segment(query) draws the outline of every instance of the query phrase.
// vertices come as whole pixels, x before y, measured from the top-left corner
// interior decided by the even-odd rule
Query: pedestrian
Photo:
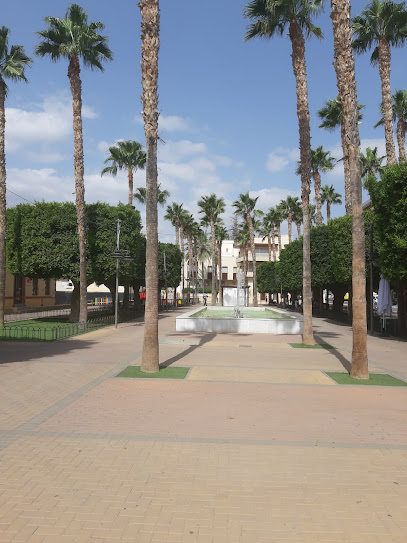
[[[207,307],[207,300],[208,296],[205,292],[203,295],[204,308],[205,307]]]

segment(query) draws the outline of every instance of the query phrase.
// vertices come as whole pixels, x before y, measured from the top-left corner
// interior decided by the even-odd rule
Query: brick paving
[[[231,334],[176,334],[173,312],[160,318],[160,358],[163,365],[191,366],[187,381],[118,379],[114,376],[129,364],[140,364],[143,324],[137,321],[52,344],[2,343],[0,347],[2,390],[0,397],[0,542],[40,543],[79,542],[190,542],[209,543],[296,542],[405,543],[407,538],[407,388],[345,387],[333,384],[323,371],[343,371],[350,364],[351,329],[316,318],[314,323],[317,338],[338,348],[334,351],[292,349],[287,343],[299,341],[298,337]],[[407,379],[407,343],[382,338],[369,338],[370,368]]]

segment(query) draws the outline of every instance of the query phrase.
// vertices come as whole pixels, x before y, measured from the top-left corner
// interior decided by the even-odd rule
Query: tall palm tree
[[[271,241],[271,247],[273,255],[273,261],[275,262],[277,261],[276,246],[275,242],[277,222],[281,221],[280,220],[279,213],[277,208],[270,208],[265,216],[267,220],[270,227]],[[280,237],[281,239],[281,232]]]
[[[287,0],[283,2],[279,0],[253,0],[246,5],[245,16],[253,21],[246,35],[246,40],[256,37],[270,38],[276,35],[283,36],[287,27],[292,46],[292,62],[294,75],[296,80],[297,102],[297,113],[299,125],[300,155],[301,165],[301,193],[303,208],[303,303],[304,327],[303,341],[306,345],[314,345],[312,326],[312,305],[310,241],[309,201],[311,178],[311,147],[310,122],[305,54],[305,46],[304,33],[306,38],[313,35],[319,38],[323,37],[321,30],[312,23],[312,18],[320,13],[322,9],[322,0]]]
[[[387,161],[388,164],[396,163],[396,155],[393,130],[393,118],[391,98],[390,75],[391,67],[391,47],[400,47],[407,38],[407,12],[404,2],[396,3],[389,0],[373,0],[361,14],[352,20],[352,29],[354,37],[353,48],[358,53],[363,53],[374,47],[370,60],[372,64],[378,64],[381,83],[381,87]]]
[[[237,245],[242,248],[243,255],[243,271],[246,278],[248,269],[248,247],[250,244],[250,234],[248,226],[246,220],[240,224],[236,240]]]
[[[187,213],[184,218],[182,222],[182,227],[187,239],[187,251],[188,255],[187,262],[188,267],[187,271],[187,275],[188,287],[190,286],[192,278],[193,262],[193,236],[195,225],[194,218],[192,214]],[[189,298],[189,291],[188,289],[188,300]]]
[[[314,179],[314,185],[316,205],[316,214],[317,226],[321,226],[323,221],[322,217],[321,194],[321,176],[320,172],[326,172],[332,170],[334,166],[335,159],[330,155],[330,151],[324,151],[323,146],[318,146],[317,148],[312,150],[312,160],[311,158],[312,175]]]
[[[74,162],[76,207],[78,227],[80,266],[80,303],[79,322],[84,323],[87,319],[87,292],[86,259],[85,208],[85,201],[82,114],[82,84],[80,76],[80,58],[85,66],[103,71],[102,62],[112,60],[113,56],[107,44],[108,38],[98,33],[104,29],[104,25],[100,22],[94,22],[88,23],[88,15],[78,4],[71,4],[68,8],[65,18],[45,17],[48,28],[37,33],[42,40],[37,46],[35,52],[40,57],[50,56],[51,61],[55,62],[63,58],[68,60],[68,75],[72,96],[74,144]]]
[[[350,181],[349,160],[347,148],[347,140],[344,127],[341,102],[339,95],[333,100],[331,99],[325,102],[323,107],[317,112],[322,122],[318,127],[332,131],[339,126],[341,133],[341,142],[343,153],[345,196],[345,211],[347,215],[351,215],[352,211],[352,207],[350,187]],[[362,121],[363,116],[360,110],[364,108],[364,106],[358,103],[358,118],[359,122]]]
[[[109,173],[115,177],[119,169],[127,171],[128,175],[129,192],[128,195],[128,205],[132,206],[133,202],[133,181],[134,173],[139,169],[144,169],[146,161],[146,154],[142,148],[142,144],[136,141],[129,140],[125,141],[119,141],[116,145],[109,147],[109,155],[104,162],[106,164],[111,163],[111,165],[104,168],[101,173],[102,177],[105,173]]]
[[[216,306],[216,250],[215,227],[215,223],[219,216],[224,213],[225,203],[223,198],[218,198],[214,192],[208,196],[203,196],[198,202],[198,206],[202,209],[198,212],[203,214],[203,220],[206,220],[210,226],[211,236],[212,266],[212,287],[211,304]]]
[[[393,121],[397,122],[396,128],[397,140],[399,151],[399,161],[403,161],[406,159],[405,150],[405,135],[407,128],[407,90],[397,90],[392,96],[392,101]],[[384,124],[384,119],[383,116],[375,126],[376,127]],[[380,109],[383,114],[383,107],[381,103]]]
[[[147,234],[146,255],[146,291],[144,336],[141,371],[151,373],[159,371],[158,316],[158,221],[157,198],[157,179],[158,175],[157,162],[158,120],[159,115],[158,106],[158,65],[160,21],[159,0],[139,0],[138,6],[141,12],[141,60],[143,116],[147,158],[146,163],[146,230]]]
[[[268,245],[268,249],[269,261],[272,261],[272,224],[269,219],[268,213],[264,215],[259,229],[259,233],[263,240],[267,238]]]
[[[293,209],[292,216],[292,220],[295,224],[297,228],[297,234],[299,240],[301,236],[301,225],[303,221],[303,219],[302,206],[300,202],[298,202],[298,206]]]
[[[167,206],[166,213],[164,217],[165,220],[169,220],[175,228],[176,234],[176,245],[180,246],[179,237],[179,232],[180,220],[184,213],[183,204],[178,204],[174,201],[171,206]]]
[[[361,173],[362,179],[368,179],[371,175],[375,176],[377,172],[380,174],[383,170],[382,162],[387,157],[383,156],[379,157],[378,154],[378,149],[376,146],[373,150],[369,147],[368,147],[365,154],[361,152],[360,155],[362,169]]]
[[[311,225],[316,225],[316,205],[312,204],[310,204],[309,209],[310,219]]]
[[[326,185],[322,187],[321,203],[323,204],[326,203],[327,219],[327,224],[330,220],[331,216],[331,205],[338,204],[342,204],[341,195],[337,192],[335,190],[333,185]]]
[[[163,207],[166,203],[170,195],[169,191],[160,189],[160,184],[158,184],[157,187],[157,203]],[[137,187],[135,194],[134,192],[134,197],[139,203],[144,204],[145,204],[146,200],[146,188],[144,187]]]
[[[355,72],[355,62],[352,47],[352,30],[350,24],[350,0],[331,0],[331,17],[333,25],[335,66],[339,96],[341,97],[343,120],[348,140],[348,149],[352,202],[352,282],[353,342],[351,376],[357,378],[368,379],[367,334],[365,275],[365,235],[362,202],[362,193],[360,151],[360,142],[358,120],[358,105]]]
[[[276,214],[275,218],[276,230],[277,228],[278,245],[279,255],[281,252],[282,248],[281,227],[281,222],[285,220],[285,211],[281,204],[278,204],[275,209]]]
[[[284,215],[288,222],[288,230],[289,244],[292,240],[292,219],[293,213],[298,207],[298,205],[301,205],[297,197],[287,196],[286,199],[280,202],[281,209],[284,210]]]
[[[182,255],[181,279],[181,299],[183,299],[184,292],[185,274],[184,266],[185,256],[185,248],[184,244],[185,236],[185,230],[187,229],[190,222],[190,215],[187,210],[183,210],[179,218],[179,233],[180,247]]]
[[[201,263],[201,271],[202,285],[204,290],[205,284],[205,274],[204,265],[206,260],[208,260],[211,255],[211,243],[206,232],[201,229],[197,241],[198,241],[197,246],[197,261]]]
[[[217,250],[218,254],[217,258],[219,275],[219,302],[222,307],[223,303],[223,299],[222,280],[222,242],[228,238],[228,233],[223,221],[218,221],[215,226],[215,234],[217,245]]]
[[[239,195],[239,200],[234,201],[232,205],[236,208],[235,213],[245,219],[249,230],[252,259],[253,273],[253,306],[257,307],[258,304],[257,289],[256,256],[254,238],[254,230],[253,219],[255,212],[255,208],[258,198],[251,198],[248,192]]]
[[[31,60],[25,53],[23,47],[18,45],[12,45],[9,49],[9,29],[4,26],[0,28],[0,326],[3,326],[4,322],[5,292],[6,266],[5,248],[6,226],[6,170],[5,147],[5,101],[8,93],[8,89],[5,79],[10,79],[13,81],[27,81],[25,74],[25,68],[30,64]]]

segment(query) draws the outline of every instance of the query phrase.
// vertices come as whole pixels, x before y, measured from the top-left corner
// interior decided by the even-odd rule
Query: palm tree
[[[354,37],[353,48],[358,53],[363,53],[374,47],[370,60],[372,64],[378,64],[381,83],[381,87],[387,161],[388,164],[396,163],[396,155],[393,130],[393,119],[390,82],[391,47],[398,47],[402,45],[407,37],[406,27],[407,23],[407,12],[404,2],[394,3],[389,0],[373,0],[361,14],[352,20],[352,29]]]
[[[236,208],[235,213],[245,219],[249,230],[252,259],[253,273],[253,306],[257,307],[258,304],[257,291],[256,257],[254,238],[254,232],[253,217],[255,213],[255,208],[258,198],[251,198],[248,192],[239,195],[239,200],[234,201],[232,205]]]
[[[277,261],[276,246],[275,242],[277,221],[278,222],[280,221],[280,217],[277,208],[270,208],[264,217],[266,218],[270,228],[271,240],[271,247],[273,255],[273,261],[275,262]],[[281,239],[281,232],[280,237]]]
[[[195,223],[194,218],[192,214],[186,213],[182,221],[182,227],[187,239],[188,247],[188,253],[187,264],[188,262],[187,276],[188,288],[192,279],[193,259],[193,235],[195,227]],[[189,301],[190,294],[189,287],[188,290],[188,299]]]
[[[144,169],[146,160],[146,154],[143,150],[140,142],[128,140],[126,141],[120,141],[114,146],[109,147],[109,152],[110,154],[104,162],[106,164],[111,163],[111,165],[104,168],[101,173],[102,177],[105,173],[109,173],[115,177],[117,174],[118,170],[125,170],[128,174],[129,191],[128,198],[128,205],[132,206],[133,202],[133,178],[134,174],[137,169]]]
[[[326,185],[322,187],[321,203],[323,204],[326,203],[327,217],[327,224],[330,220],[331,216],[331,205],[336,204],[342,204],[341,195],[337,192],[335,190],[333,185]]]
[[[393,121],[397,121],[396,130],[399,153],[399,162],[404,161],[406,157],[405,152],[405,135],[407,127],[407,90],[397,90],[392,96],[392,101]],[[385,124],[383,116],[378,123],[376,123],[375,127]],[[380,109],[383,114],[383,107],[381,103]]]
[[[310,219],[311,225],[316,225],[316,205],[312,204],[310,204],[309,209]]]
[[[190,215],[187,210],[183,210],[179,218],[179,231],[180,247],[182,255],[181,279],[181,299],[183,299],[184,291],[185,274],[184,271],[185,249],[184,246],[185,230],[187,229],[190,222]]]
[[[207,234],[204,230],[200,230],[200,232],[197,241],[197,261],[201,263],[201,274],[202,280],[203,292],[204,294],[205,282],[205,275],[204,264],[206,260],[208,260],[211,255],[211,244]]]
[[[248,269],[248,246],[250,243],[250,234],[247,222],[245,219],[244,223],[240,223],[236,241],[237,245],[242,248],[243,255],[243,271],[246,278]]]
[[[222,278],[222,242],[228,238],[228,233],[223,221],[218,221],[215,226],[215,234],[217,245],[218,258],[217,256],[219,275],[219,302],[222,307],[223,301]]]
[[[292,219],[293,213],[298,207],[298,205],[301,205],[297,197],[287,196],[287,198],[281,201],[280,204],[281,208],[284,212],[285,217],[288,222],[288,230],[289,244],[292,240]]]
[[[92,22],[88,24],[88,15],[78,4],[71,4],[68,9],[65,18],[45,17],[48,28],[37,33],[43,40],[36,48],[35,53],[41,57],[49,56],[54,63],[62,58],[69,60],[68,75],[72,95],[73,117],[75,189],[79,244],[80,268],[80,304],[79,321],[82,325],[87,319],[87,291],[86,258],[85,209],[85,201],[82,117],[82,85],[80,75],[80,59],[82,59],[84,66],[103,71],[102,61],[112,60],[113,55],[107,44],[107,38],[98,33],[104,29],[104,25],[100,22]]]
[[[326,172],[332,170],[334,166],[335,159],[330,155],[330,151],[324,151],[322,146],[318,146],[316,149],[312,150],[312,158],[311,163],[312,171],[312,175],[314,179],[314,183],[316,206],[316,214],[317,226],[321,226],[323,221],[322,217],[321,194],[321,177],[320,172]]]
[[[360,156],[362,168],[361,175],[363,179],[367,180],[372,175],[375,177],[376,172],[380,174],[383,170],[382,162],[387,157],[383,156],[377,156],[378,152],[378,148],[376,147],[372,150],[369,146],[366,150],[366,154],[360,153]]]
[[[278,204],[275,209],[276,215],[275,217],[276,221],[275,220],[276,225],[278,241],[278,245],[279,255],[281,252],[282,248],[281,227],[281,222],[285,220],[285,211],[281,204]]]
[[[303,216],[301,203],[299,202],[298,201],[298,206],[293,210],[292,215],[292,221],[296,224],[297,230],[297,234],[299,240],[301,236],[301,225],[303,221]]]
[[[349,161],[346,135],[344,127],[341,102],[339,95],[333,100],[331,99],[325,102],[323,107],[317,112],[322,122],[318,127],[332,131],[339,126],[341,130],[341,141],[343,154],[345,189],[345,211],[347,215],[351,215],[352,211],[352,205],[350,187],[350,180]],[[358,119],[360,123],[363,117],[361,110],[364,106],[358,103]]]
[[[357,378],[364,379],[368,377],[366,298],[365,283],[366,279],[365,270],[365,234],[362,203],[362,193],[360,151],[360,142],[358,120],[358,105],[355,72],[355,62],[352,47],[352,30],[350,24],[350,0],[331,0],[331,18],[333,24],[335,67],[339,95],[341,99],[344,128],[348,139],[348,150],[350,174],[350,185],[352,197],[352,282],[353,342],[351,376]]]
[[[165,220],[169,220],[175,228],[176,234],[176,245],[180,246],[179,237],[179,227],[181,218],[184,213],[183,204],[178,204],[174,201],[171,206],[167,206],[166,213],[164,217]]]
[[[0,28],[0,326],[3,326],[4,322],[5,292],[6,266],[5,246],[6,230],[6,171],[5,148],[5,101],[8,93],[8,89],[5,79],[10,79],[13,81],[27,81],[25,74],[25,68],[30,64],[31,59],[25,55],[24,48],[18,45],[12,45],[9,49],[9,29],[4,26]]]
[[[263,242],[266,237],[268,242],[268,247],[269,261],[273,260],[272,259],[272,225],[270,221],[267,213],[263,217],[263,219],[259,229],[259,233],[262,238]]]
[[[211,234],[212,270],[212,287],[211,304],[216,306],[216,250],[215,227],[215,223],[219,216],[224,213],[225,203],[223,198],[218,198],[214,192],[208,196],[203,196],[198,202],[198,206],[202,209],[198,212],[203,214],[203,220],[207,222],[210,226]]]
[[[312,23],[312,17],[320,13],[322,9],[322,1],[298,0],[253,0],[246,5],[245,16],[253,21],[246,35],[246,40],[256,37],[270,38],[276,35],[283,36],[287,27],[292,46],[292,62],[294,75],[296,80],[297,100],[297,113],[299,125],[300,155],[301,165],[301,193],[303,208],[303,301],[304,329],[303,340],[306,345],[314,345],[312,326],[312,302],[311,279],[310,237],[309,201],[311,178],[311,145],[309,113],[304,34],[306,38],[313,35],[319,38],[323,37],[321,30]]]
[[[139,0],[138,6],[141,12],[141,60],[143,116],[147,158],[146,163],[146,230],[147,234],[146,255],[146,291],[144,336],[141,371],[150,373],[159,372],[158,316],[158,221],[157,198],[157,151],[158,129],[158,62],[160,21],[159,0]]]
[[[160,184],[158,184],[157,187],[157,203],[163,207],[166,203],[170,195],[169,191],[160,189]],[[145,204],[146,200],[146,188],[144,187],[137,187],[135,194],[134,192],[134,197],[139,203],[144,204]]]

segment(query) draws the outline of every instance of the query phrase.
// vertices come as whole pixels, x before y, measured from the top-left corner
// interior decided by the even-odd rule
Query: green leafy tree
[[[125,141],[118,141],[116,145],[109,147],[109,155],[105,161],[105,164],[111,164],[102,170],[101,175],[108,173],[115,177],[118,171],[123,170],[127,172],[128,176],[129,191],[128,196],[128,205],[132,206],[133,202],[133,183],[134,173],[139,169],[144,169],[146,161],[146,154],[142,148],[142,144],[136,141],[129,140]]]
[[[280,291],[280,284],[277,280],[278,274],[278,263],[273,261],[265,262],[259,264],[257,270],[257,280],[259,292],[266,293],[272,293]]]
[[[25,68],[30,64],[31,58],[27,57],[22,46],[16,45],[9,46],[9,29],[4,26],[0,28],[0,326],[3,326],[4,322],[5,290],[6,268],[6,254],[5,247],[6,225],[6,169],[5,146],[5,102],[8,92],[8,88],[5,80],[9,79],[16,82],[21,81],[27,81],[25,74]]]
[[[335,190],[333,185],[326,185],[322,187],[321,196],[321,202],[322,204],[326,203],[327,218],[327,222],[331,221],[331,205],[342,204],[341,195],[337,192]]]
[[[304,329],[303,340],[305,344],[313,345],[311,285],[310,238],[309,201],[311,178],[311,144],[306,66],[305,55],[305,39],[313,35],[319,38],[323,37],[321,30],[313,24],[312,19],[320,13],[322,8],[322,1],[296,0],[288,0],[284,2],[277,0],[253,0],[245,6],[245,17],[253,21],[246,35],[246,40],[256,37],[269,39],[277,35],[283,36],[288,25],[288,33],[292,46],[292,62],[294,75],[296,80],[297,98],[297,112],[299,127],[301,174],[301,194],[303,206],[303,213],[304,233],[303,237],[304,251],[303,273],[304,277],[303,306],[304,310]]]
[[[101,22],[92,22],[88,24],[88,15],[78,4],[71,4],[68,9],[65,18],[45,17],[46,29],[37,33],[42,40],[36,48],[36,54],[41,57],[49,56],[52,62],[56,62],[63,58],[68,60],[68,76],[72,95],[73,117],[75,192],[78,229],[80,260],[80,323],[84,323],[87,319],[86,268],[86,257],[85,210],[84,164],[83,147],[82,112],[82,84],[80,76],[80,59],[82,59],[84,66],[103,71],[102,62],[112,60],[112,53],[107,44],[107,38],[99,33],[105,28]]]
[[[377,233],[380,242],[379,246],[380,268],[385,277],[394,282],[397,290],[399,330],[407,336],[407,203],[407,165],[404,161],[398,165],[394,165],[386,169],[382,174],[380,182],[370,177],[368,186],[374,209],[375,232]]]
[[[381,84],[383,118],[384,122],[387,162],[391,164],[396,162],[396,156],[393,129],[393,118],[390,81],[391,61],[391,47],[399,47],[404,44],[407,37],[407,12],[404,2],[397,3],[387,0],[373,0],[361,14],[352,20],[352,28],[354,36],[353,47],[357,53],[364,53],[374,47],[371,59],[372,64],[378,65]]]
[[[203,196],[198,202],[198,206],[201,208],[199,212],[203,215],[203,222],[209,224],[211,233],[211,245],[212,267],[212,292],[211,301],[212,305],[216,305],[216,245],[215,224],[220,215],[224,213],[225,205],[223,198],[218,198],[214,192],[208,196]]]

